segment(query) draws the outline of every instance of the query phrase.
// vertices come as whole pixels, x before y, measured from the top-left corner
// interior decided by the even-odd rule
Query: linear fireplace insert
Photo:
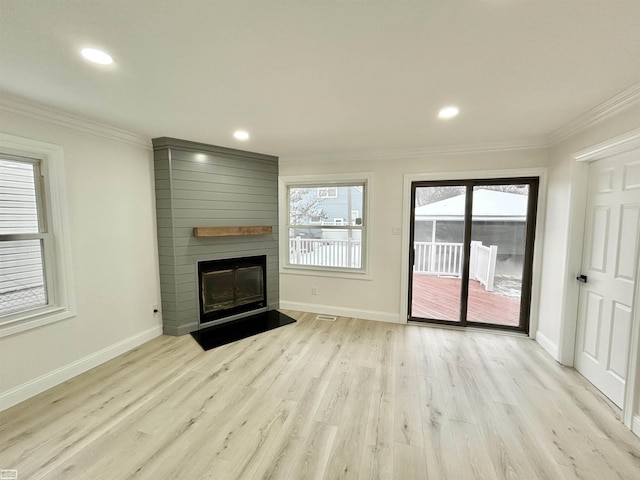
[[[266,295],[266,255],[198,262],[200,325],[212,322],[219,323],[241,317],[246,312],[257,313],[266,309],[267,302]]]

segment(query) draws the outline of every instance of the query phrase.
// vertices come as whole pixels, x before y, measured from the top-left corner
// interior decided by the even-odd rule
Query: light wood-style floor
[[[0,414],[0,469],[18,469],[19,479],[217,479],[455,479],[598,479],[640,479],[640,440],[618,422],[619,411],[577,373],[554,362],[534,341],[521,337],[389,324],[345,318],[332,322],[316,320],[314,315],[285,311],[299,322],[204,353],[190,336],[157,339]]]

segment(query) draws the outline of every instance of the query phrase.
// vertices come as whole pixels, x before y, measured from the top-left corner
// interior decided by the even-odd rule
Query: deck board
[[[412,317],[455,321],[459,321],[461,279],[418,274],[413,275],[412,304],[411,313]],[[485,291],[483,286],[478,281],[472,280],[469,285],[469,295],[467,321],[487,323],[509,326],[517,326],[519,322],[520,299],[516,297],[509,297],[497,293]]]

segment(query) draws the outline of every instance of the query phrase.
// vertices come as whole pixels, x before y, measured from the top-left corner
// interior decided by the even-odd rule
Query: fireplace
[[[262,312],[267,310],[266,286],[266,255],[198,262],[199,299],[200,325],[208,326],[236,319],[250,314]]]

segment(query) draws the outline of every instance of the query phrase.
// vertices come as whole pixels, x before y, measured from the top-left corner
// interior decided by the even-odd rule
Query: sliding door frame
[[[449,325],[464,327],[468,326],[493,329],[517,331],[529,334],[531,321],[531,304],[533,285],[533,278],[535,259],[535,240],[537,220],[537,213],[540,207],[539,202],[539,196],[541,180],[540,175],[517,175],[491,178],[475,178],[440,180],[415,180],[410,182],[410,210],[409,217],[408,262],[406,279],[407,285],[407,320],[410,321]],[[519,324],[515,326],[473,321],[467,320],[471,240],[473,224],[473,195],[475,187],[502,185],[523,185],[529,185],[525,239],[524,262],[522,274],[519,316]],[[463,258],[460,295],[459,320],[446,320],[434,318],[411,317],[413,282],[415,219],[416,190],[421,187],[445,187],[447,186],[465,187],[465,202],[463,248]]]

